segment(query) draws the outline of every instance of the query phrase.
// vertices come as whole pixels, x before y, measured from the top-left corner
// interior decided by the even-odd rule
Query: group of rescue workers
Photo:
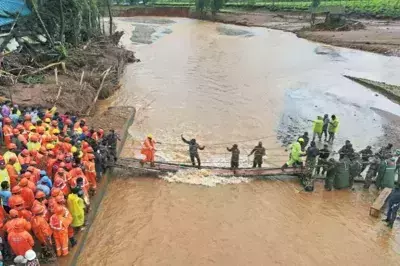
[[[54,107],[49,109],[33,108],[21,108],[8,102],[1,104],[0,117],[0,139],[2,148],[5,152],[0,156],[0,183],[1,187],[0,196],[2,205],[0,209],[0,245],[1,257],[5,260],[12,260],[15,256],[15,262],[24,265],[39,265],[39,257],[45,259],[68,255],[69,248],[77,244],[74,235],[85,226],[85,215],[90,209],[90,196],[95,194],[98,180],[102,175],[108,166],[116,160],[116,145],[119,138],[113,129],[106,136],[103,129],[93,130],[87,125],[85,119],[80,119],[68,113],[59,114]],[[41,256],[35,255],[38,250]]]

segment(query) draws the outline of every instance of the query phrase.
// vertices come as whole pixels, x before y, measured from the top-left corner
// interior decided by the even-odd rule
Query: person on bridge
[[[303,163],[300,157],[305,155],[305,153],[306,152],[302,151],[302,144],[304,141],[304,139],[303,138],[299,138],[293,145],[292,143],[291,151],[289,159],[289,161],[282,166],[281,169],[283,171],[288,167],[293,165],[298,166],[302,166],[303,164]]]
[[[329,121],[330,123],[329,115],[327,114],[325,114],[323,120],[323,127],[324,141],[327,142],[328,140],[328,131]]]
[[[24,221],[22,219],[18,219],[14,225],[14,230],[11,231],[8,235],[8,242],[12,250],[15,255],[25,255],[26,251],[30,250],[32,249],[34,245],[34,241],[32,237],[26,230]]]
[[[155,154],[156,146],[155,148],[156,142],[153,137],[152,134],[148,134],[142,145],[141,154],[145,155],[145,159],[141,160],[141,162],[140,162],[142,166],[146,163],[149,162],[151,167],[154,167]]]
[[[266,155],[266,151],[264,147],[262,146],[262,142],[260,141],[257,146],[254,147],[254,148],[248,156],[251,156],[254,152],[253,167],[254,168],[258,167],[260,168],[262,167],[263,159],[262,161],[263,156],[265,156]]]
[[[198,169],[199,168],[201,167],[201,162],[199,157],[198,150],[204,150],[205,148],[205,146],[200,146],[196,141],[196,139],[192,139],[189,141],[187,141],[181,134],[181,137],[182,141],[189,145],[189,153],[192,164],[193,166],[197,165],[195,163],[195,159],[196,157]]]
[[[235,144],[231,147],[233,148],[227,148],[228,151],[232,153],[231,160],[231,167],[232,169],[236,169],[239,168],[239,159],[240,151],[237,144]]]

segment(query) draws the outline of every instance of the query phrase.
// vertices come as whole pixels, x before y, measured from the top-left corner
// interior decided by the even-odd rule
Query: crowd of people
[[[76,245],[75,235],[86,225],[85,214],[90,210],[90,197],[96,193],[97,183],[108,166],[116,161],[116,145],[119,138],[113,129],[106,134],[102,128],[96,130],[89,127],[84,119],[80,119],[68,113],[60,114],[55,107],[48,109],[26,107],[22,108],[7,101],[0,105],[0,142],[3,152],[0,156],[0,183],[1,187],[0,196],[1,200],[0,215],[0,260],[12,260],[23,265],[39,265],[39,258],[48,259],[57,256],[67,256],[70,248]]]

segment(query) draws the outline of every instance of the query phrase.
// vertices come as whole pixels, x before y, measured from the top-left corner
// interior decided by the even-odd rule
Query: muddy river
[[[230,160],[225,148],[237,142],[241,151],[241,166],[249,166],[247,155],[258,141],[262,141],[267,149],[266,165],[272,166],[281,165],[288,156],[284,147],[304,131],[311,131],[311,120],[324,113],[337,115],[341,123],[337,140],[331,149],[336,150],[349,138],[358,150],[370,144],[376,148],[387,142],[387,120],[378,109],[400,116],[400,107],[388,99],[344,78],[343,73],[400,85],[400,59],[352,50],[326,46],[301,39],[289,33],[261,28],[249,28],[185,19],[147,18],[117,19],[117,28],[126,32],[122,40],[126,47],[135,50],[142,62],[128,66],[124,79],[124,88],[110,100],[109,105],[133,105],[138,108],[136,120],[129,132],[131,136],[123,152],[123,156],[138,157],[140,142],[148,132],[163,144],[158,145],[157,160],[188,163],[187,148],[180,140],[181,133],[188,138],[194,137],[207,148],[201,154],[204,164],[226,166]],[[399,265],[400,239],[398,225],[391,232],[379,220],[368,216],[370,204],[376,195],[376,190],[364,191],[359,187],[355,192],[344,191],[325,192],[319,183],[314,193],[305,193],[295,180],[272,180],[256,181],[243,178],[226,179],[191,172],[158,179],[118,179],[111,182],[80,258],[79,265],[342,265]]]

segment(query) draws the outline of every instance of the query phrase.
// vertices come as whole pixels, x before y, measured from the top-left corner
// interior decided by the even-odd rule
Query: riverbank
[[[224,23],[234,24],[238,25],[263,27],[291,32],[295,33],[298,37],[314,41],[341,47],[351,48],[361,50],[393,56],[400,56],[400,21],[388,20],[364,19],[355,19],[365,25],[365,29],[360,30],[340,31],[313,31],[307,28],[310,26],[310,17],[309,13],[301,12],[272,12],[271,11],[227,11],[218,13],[212,20]]]
[[[110,96],[121,87],[119,80],[126,65],[137,61],[133,52],[117,45],[123,33],[117,32],[111,36],[95,38],[86,43],[68,50],[66,57],[55,63],[48,63],[26,52],[12,52],[4,57],[4,66],[0,71],[0,93],[0,97],[11,99],[14,104],[22,106],[35,106],[47,108],[55,105],[59,112],[68,112],[80,116],[86,116],[90,114],[97,99],[104,99]]]

